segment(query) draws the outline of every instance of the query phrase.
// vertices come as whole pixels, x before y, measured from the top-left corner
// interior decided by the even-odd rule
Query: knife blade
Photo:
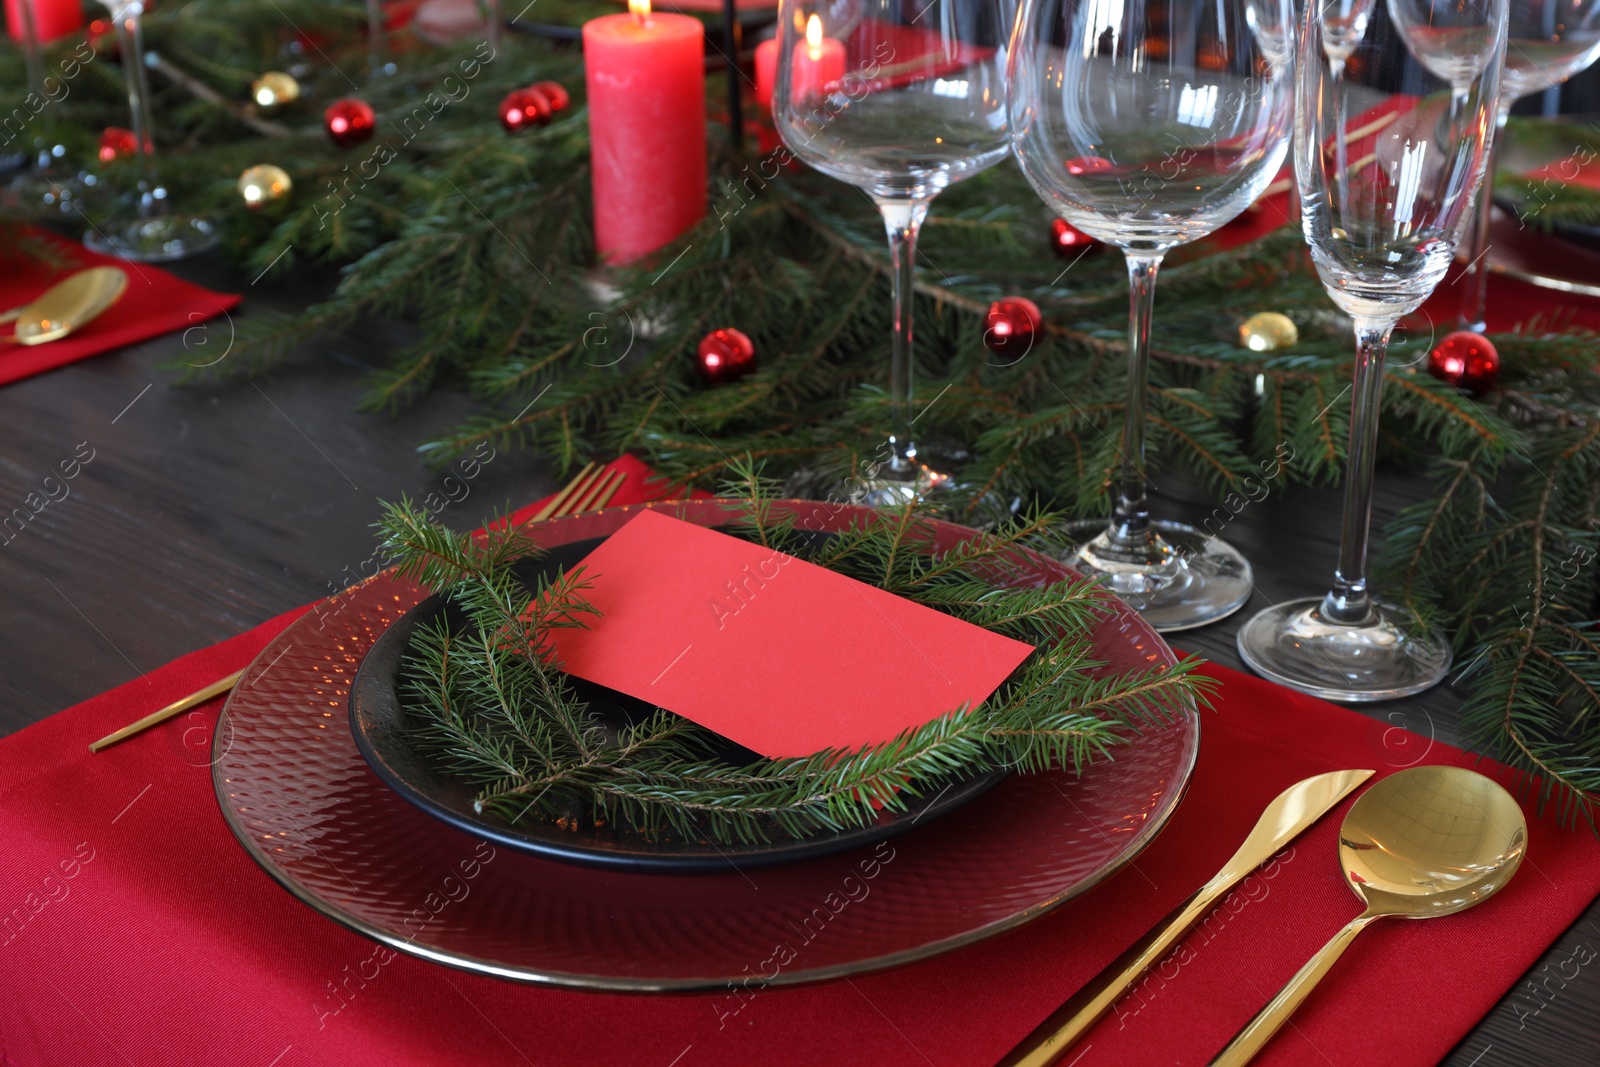
[[[1375,772],[1371,770],[1353,769],[1313,776],[1289,787],[1270,802],[1241,846],[1214,876],[1019,1043],[997,1067],[1048,1067],[1064,1054],[1109,1011],[1113,1004],[1199,920],[1225,892],[1318,820]]]

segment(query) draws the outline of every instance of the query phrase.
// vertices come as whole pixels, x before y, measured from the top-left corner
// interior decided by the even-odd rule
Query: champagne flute
[[[132,222],[108,223],[105,230],[91,228],[84,238],[85,245],[97,252],[139,262],[168,262],[210,251],[220,239],[216,226],[206,219],[174,213],[168,201],[168,193],[156,174],[149,87],[145,71],[142,26],[145,0],[114,0],[109,6],[115,24],[129,97],[138,175],[137,217]]]
[[[1157,6],[1102,0],[1025,0],[1013,38],[1009,109],[1015,151],[1025,175],[1047,205],[1077,228],[1124,250],[1130,281],[1128,399],[1121,439],[1121,470],[1111,517],[1070,528],[1085,539],[1070,561],[1133,605],[1160,631],[1178,630],[1210,623],[1240,608],[1251,593],[1251,566],[1234,548],[1183,523],[1152,520],[1146,499],[1145,402],[1155,281],[1167,250],[1206,236],[1245,210],[1272,183],[1286,156],[1293,110],[1292,0],[1172,0]]]
[[[1328,295],[1355,323],[1356,351],[1339,559],[1331,592],[1269,607],[1248,620],[1236,636],[1240,656],[1259,674],[1293,688],[1338,701],[1372,701],[1417,693],[1441,681],[1451,665],[1451,647],[1442,634],[1409,628],[1398,610],[1373,598],[1365,578],[1375,450],[1387,344],[1396,321],[1420,307],[1445,275],[1465,230],[1490,156],[1504,50],[1507,0],[1393,0],[1375,11],[1354,51],[1337,63],[1326,46],[1322,20],[1308,16],[1302,29],[1295,138],[1295,160],[1305,238]],[[1344,165],[1336,150],[1353,132],[1359,133]]]
[[[1521,98],[1550,88],[1591,66],[1600,55],[1600,0],[1511,0],[1508,6],[1507,41],[1497,114],[1497,129],[1503,131],[1513,105]],[[1464,253],[1466,267],[1458,283],[1461,291],[1460,326],[1479,332],[1485,331],[1486,286],[1488,273],[1484,255],[1489,243],[1495,158],[1492,154]]]
[[[924,496],[948,484],[949,475],[931,465],[913,437],[913,286],[917,235],[933,198],[946,187],[996,164],[1009,154],[1004,97],[1006,38],[1015,8],[1011,0],[780,0],[777,73],[773,104],[775,126],[786,146],[799,158],[824,173],[862,189],[877,205],[885,223],[892,268],[893,319],[890,372],[890,431],[881,458],[863,479],[867,503],[883,504]]]

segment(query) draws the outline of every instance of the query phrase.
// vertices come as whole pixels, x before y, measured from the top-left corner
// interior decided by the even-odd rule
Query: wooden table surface
[[[372,552],[376,500],[441,491],[445,472],[428,469],[414,447],[429,434],[461,419],[474,406],[462,395],[439,394],[399,418],[356,411],[365,375],[392,345],[406,343],[405,327],[377,323],[293,356],[297,367],[261,382],[209,387],[178,386],[163,365],[176,358],[205,363],[225,352],[233,324],[267,306],[293,311],[313,299],[327,279],[310,280],[300,292],[264,291],[214,263],[200,261],[176,270],[193,281],[249,294],[230,319],[0,388],[0,512],[8,512],[86,441],[95,456],[70,484],[71,496],[47,506],[0,553],[0,734],[8,733],[349,583]],[[1592,1067],[1600,1061],[1600,967],[1573,965],[1600,950],[1600,906],[1597,901],[1444,1062],[1460,1067]],[[1239,621],[1267,603],[1324,590],[1335,556],[1339,494],[1296,488],[1247,506],[1225,534],[1256,566],[1257,593],[1241,613],[1202,630],[1177,635],[1176,645],[1239,669],[1233,638]],[[529,451],[500,452],[482,467],[465,499],[444,510],[444,521],[462,530],[504,506],[524,504],[558,487],[548,463]],[[1422,696],[1359,710],[1445,742],[1453,741],[1459,694],[1442,687]],[[1203,495],[1162,479],[1158,514],[1198,521],[1211,511]],[[1376,506],[1378,525],[1425,488],[1421,482],[1383,471]]]

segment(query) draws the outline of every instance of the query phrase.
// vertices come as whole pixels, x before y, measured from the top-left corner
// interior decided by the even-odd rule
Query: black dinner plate
[[[910,798],[903,812],[882,811],[872,825],[794,839],[775,832],[769,842],[738,845],[668,836],[653,840],[623,827],[596,827],[533,815],[514,826],[474,808],[475,787],[438,769],[415,748],[398,693],[399,667],[416,628],[445,616],[460,630],[467,626],[465,615],[437,595],[414,607],[377,639],[362,661],[349,695],[349,720],[358,749],[377,775],[402,797],[444,823],[514,850],[586,865],[638,871],[700,873],[737,868],[752,868],[807,859],[875,843],[960,807],[998,783],[1006,775],[997,771],[954,782],[923,797]],[[575,677],[574,688],[609,729],[619,729],[650,716],[655,705]],[[540,558],[520,561],[516,571],[531,588],[540,576],[574,567],[604,540],[592,539],[551,548]],[[727,741],[716,757],[735,767],[759,759],[756,753]]]

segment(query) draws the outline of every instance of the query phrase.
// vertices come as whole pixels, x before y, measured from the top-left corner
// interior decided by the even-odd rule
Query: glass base
[[[1337,624],[1321,617],[1322,597],[1310,597],[1271,606],[1249,619],[1237,633],[1237,647],[1242,660],[1259,675],[1285,686],[1326,699],[1345,702],[1364,702],[1399,698],[1427,690],[1444,679],[1452,663],[1451,647],[1441,633],[1409,634],[1397,624],[1398,610],[1377,604],[1373,620],[1363,625]]]
[[[902,472],[897,472],[885,465],[872,476],[852,479],[849,483],[850,502],[872,507],[899,507],[912,502],[928,502],[934,500],[954,486],[952,476],[922,464],[917,464]]]
[[[1079,572],[1100,580],[1105,587],[1138,611],[1159,632],[1171,632],[1207,625],[1234,613],[1248,600],[1253,589],[1251,565],[1229,544],[1183,523],[1153,520],[1154,539],[1149,545],[1131,549],[1111,541],[1105,519],[1066,523],[1062,529],[1079,544],[1065,559]]]
[[[74,206],[82,203],[86,189],[77,176],[43,173],[30,167],[7,185],[4,196],[5,202],[31,215],[54,209],[69,214],[74,212]]]
[[[101,229],[91,229],[84,237],[84,244],[93,251],[137,262],[168,262],[195,256],[211,250],[219,243],[220,237],[215,226],[207,220],[185,216],[163,215]]]

